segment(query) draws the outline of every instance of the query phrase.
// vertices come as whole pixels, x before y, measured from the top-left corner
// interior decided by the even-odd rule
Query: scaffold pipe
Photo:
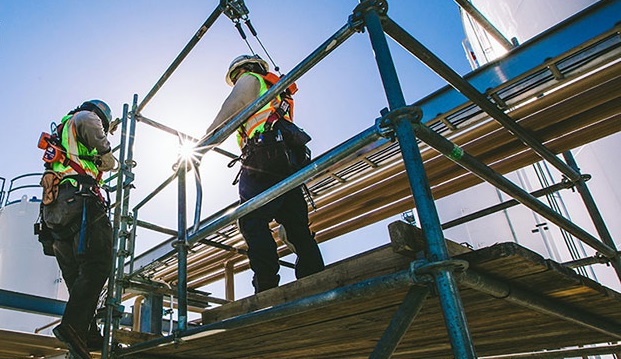
[[[423,163],[415,134],[410,123],[413,118],[413,114],[410,118],[396,118],[393,125],[397,136],[408,178],[422,227],[426,235],[430,261],[442,261],[450,258],[440,224],[439,218]],[[449,269],[434,272],[435,282],[443,312],[445,326],[449,334],[453,354],[456,358],[471,359],[477,358],[462,302],[453,273]],[[386,95],[391,110],[399,109],[406,105],[399,81],[379,15],[375,9],[371,8],[364,15],[365,24],[367,28]]]

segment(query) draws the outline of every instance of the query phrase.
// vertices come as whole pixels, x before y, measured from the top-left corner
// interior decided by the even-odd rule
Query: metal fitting
[[[386,107],[379,112],[383,116],[377,119],[376,120],[376,127],[379,134],[384,137],[394,139],[395,136],[394,131],[394,127],[397,122],[406,119],[413,123],[419,123],[422,118],[422,111],[420,107],[413,105],[405,106],[392,111],[389,111]]]
[[[241,20],[246,20],[249,13],[249,11],[245,4],[243,0],[226,0],[221,2],[220,6],[224,9],[223,13],[233,21],[238,22]]]
[[[380,17],[385,16],[388,10],[388,3],[384,0],[367,0],[362,2],[354,8],[352,15],[350,15],[348,22],[351,28],[358,32],[364,32],[364,16],[370,11],[376,11]]]
[[[468,261],[453,259],[443,261],[431,262],[424,260],[413,261],[410,265],[410,270],[413,281],[417,283],[428,283],[432,281],[436,273],[441,271],[460,272],[464,272],[468,269],[469,265]]]

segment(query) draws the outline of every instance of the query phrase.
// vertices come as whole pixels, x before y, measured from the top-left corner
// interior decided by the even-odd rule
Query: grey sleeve
[[[80,111],[75,114],[73,118],[78,138],[89,150],[96,148],[99,154],[104,154],[110,152],[111,148],[108,140],[102,126],[101,121],[95,113],[90,111]]]
[[[256,77],[249,75],[241,77],[237,82],[229,95],[224,101],[220,110],[211,124],[206,131],[206,134],[210,134],[223,126],[259,97],[260,89],[260,83]]]

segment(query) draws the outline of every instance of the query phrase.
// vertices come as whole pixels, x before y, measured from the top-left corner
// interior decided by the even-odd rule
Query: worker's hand
[[[117,129],[119,124],[120,124],[121,120],[118,118],[117,118],[111,122],[109,126],[109,131],[108,131],[110,135],[113,135],[114,133]]]
[[[118,162],[114,157],[111,152],[109,152],[105,154],[98,157],[96,161],[97,166],[98,170],[103,172],[108,171],[116,171],[118,170],[118,166],[116,166],[117,162]]]

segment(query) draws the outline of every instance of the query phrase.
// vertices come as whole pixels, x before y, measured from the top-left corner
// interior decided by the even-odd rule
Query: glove
[[[108,131],[110,135],[113,135],[116,130],[117,130],[118,126],[121,121],[119,118],[117,118],[111,122],[109,126],[109,130]]]
[[[106,154],[99,156],[96,162],[98,170],[103,172],[108,171],[117,171],[119,167],[116,167],[116,163],[118,162],[114,157],[111,152],[106,153]]]

